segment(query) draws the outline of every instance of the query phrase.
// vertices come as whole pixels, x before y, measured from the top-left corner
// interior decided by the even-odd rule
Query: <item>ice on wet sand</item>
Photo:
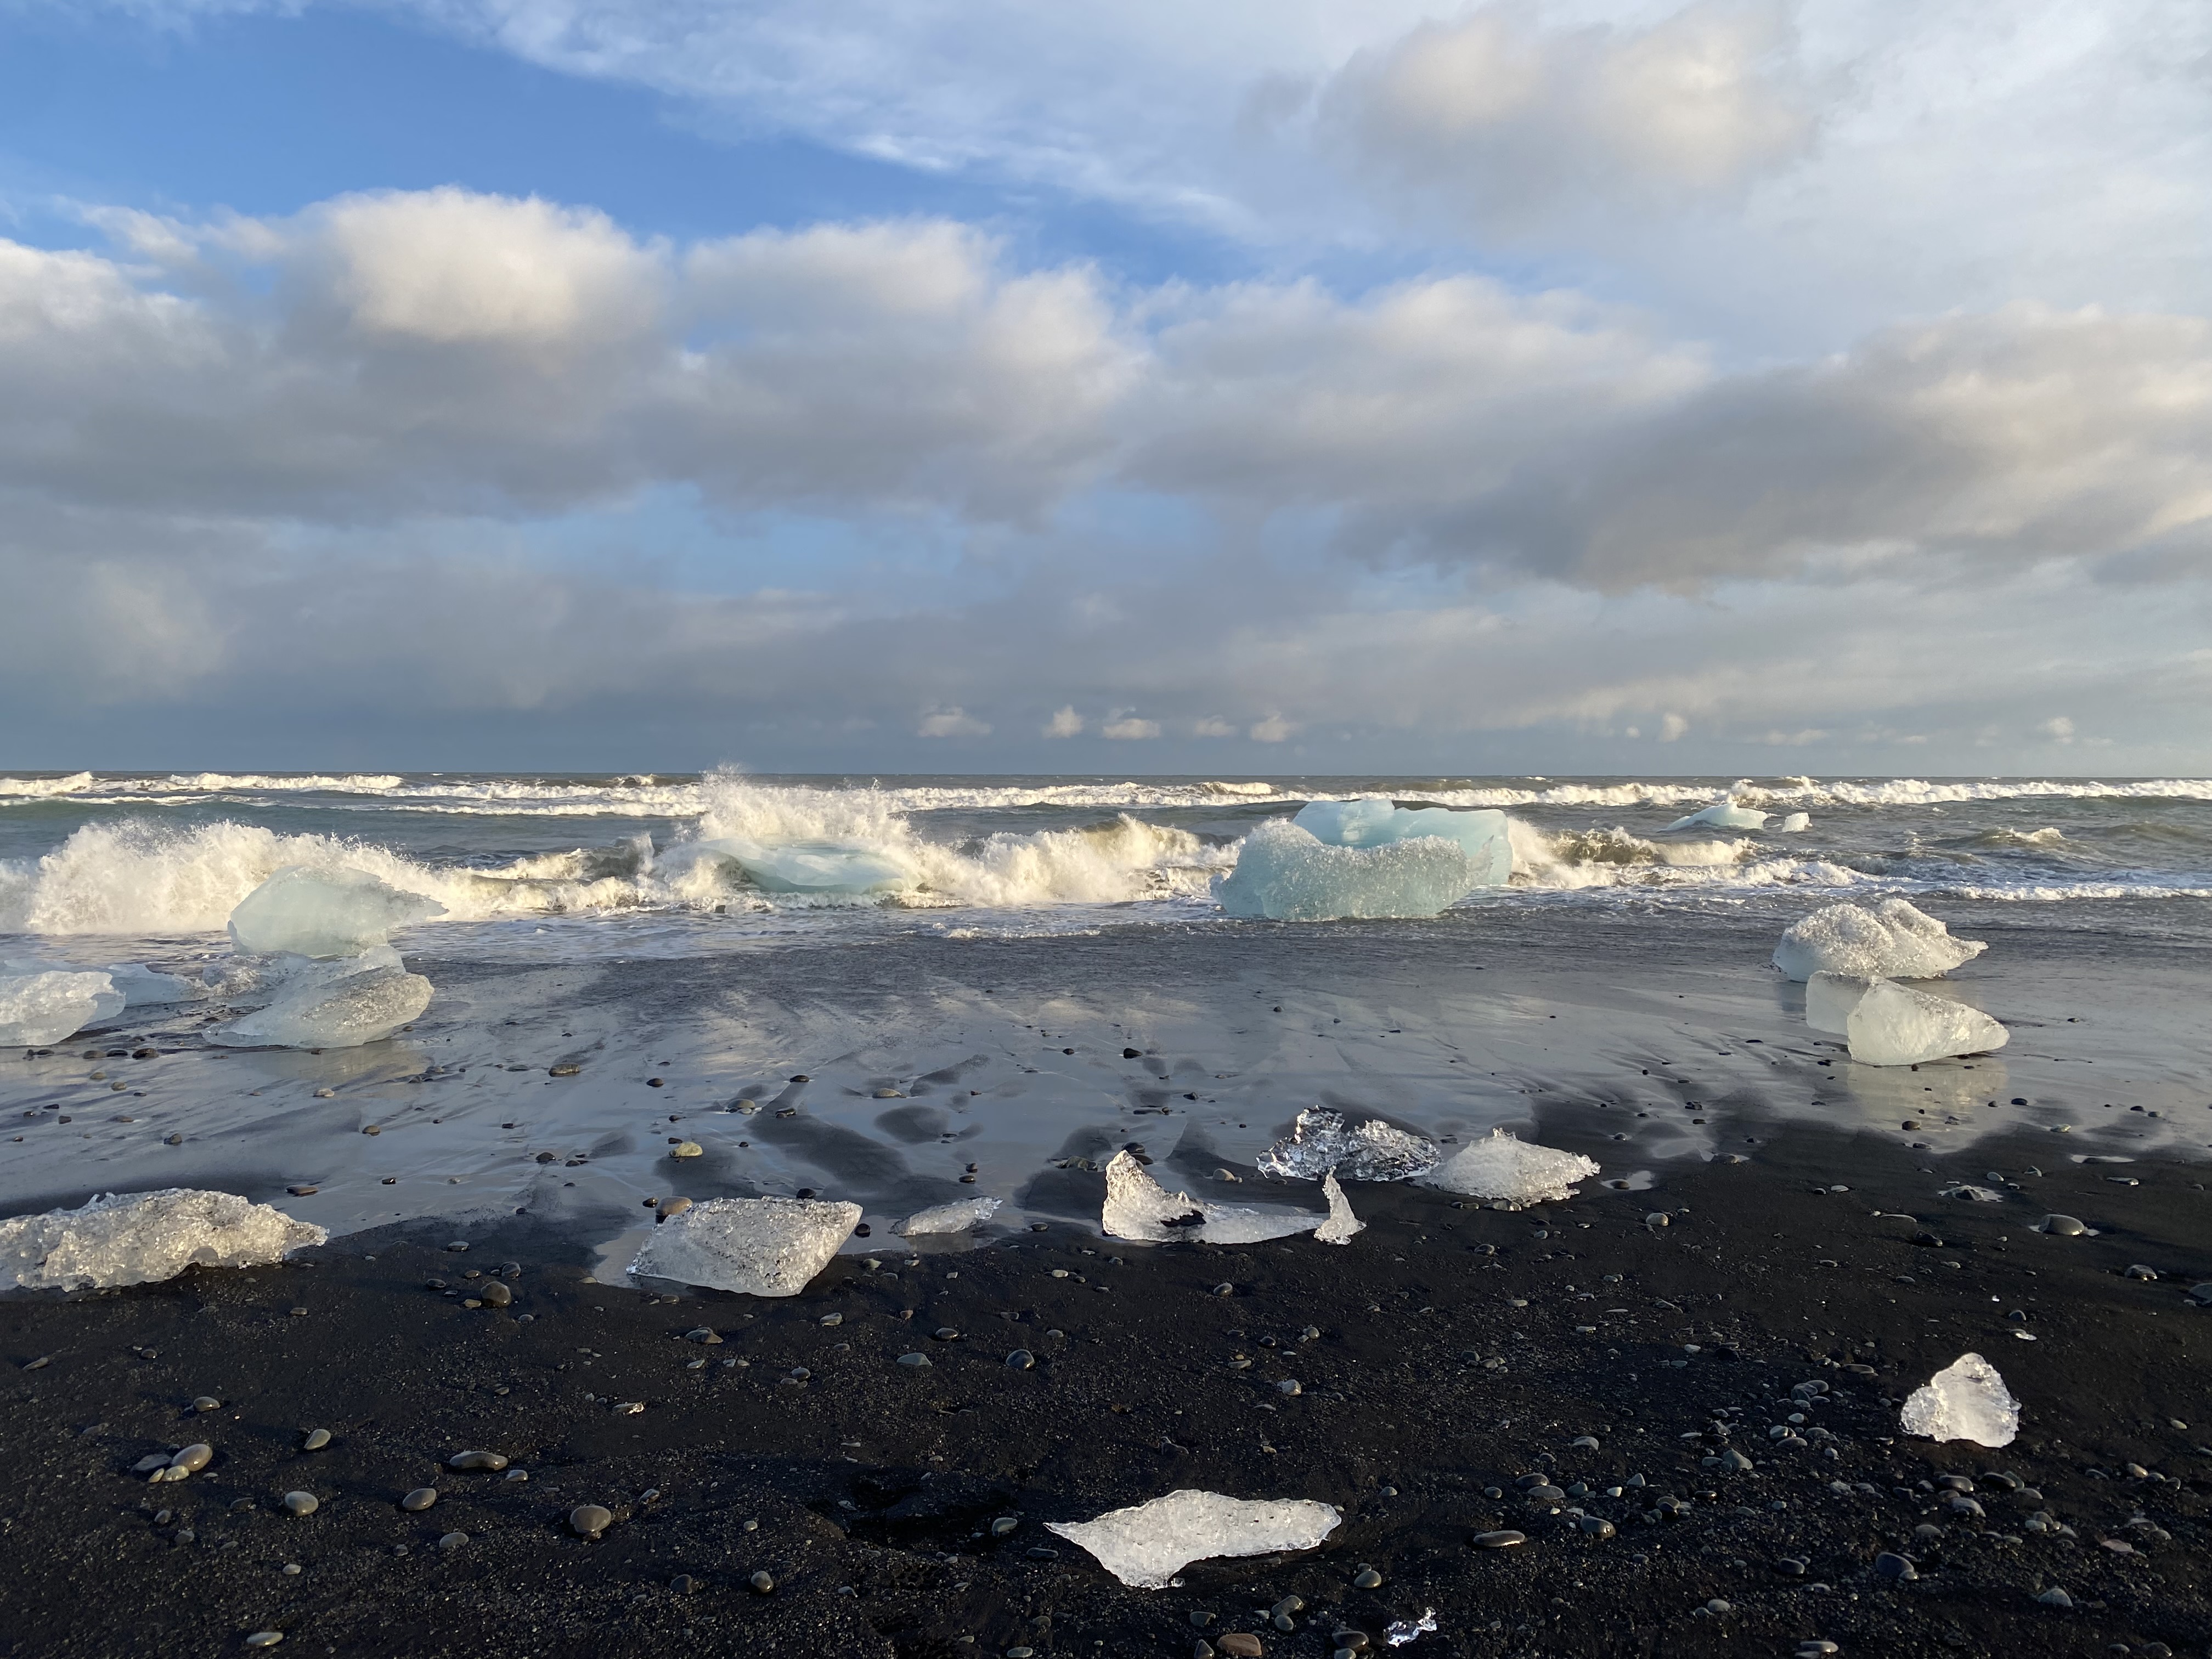
[[[1923,913],[1904,899],[1892,897],[1870,911],[1854,904],[1829,905],[1802,918],[1784,933],[1773,954],[1773,964],[1791,979],[1804,981],[1820,971],[1883,979],[1938,977],[1984,951],[1985,943],[1953,938],[1942,922]]]
[[[1291,1135],[1273,1144],[1260,1155],[1256,1165],[1264,1175],[1281,1179],[1312,1179],[1333,1170],[1343,1179],[1378,1182],[1413,1179],[1435,1167],[1442,1151],[1435,1142],[1376,1118],[1348,1125],[1343,1113],[1319,1105],[1300,1112]]]
[[[1852,1060],[1877,1066],[1915,1065],[1941,1058],[1984,1052],[2003,1047],[2009,1036],[2002,1024],[1977,1008],[1878,979],[1859,998],[1846,1020],[1846,1035]]]
[[[1537,1203],[1563,1201],[1573,1195],[1574,1184],[1599,1174],[1599,1164],[1586,1157],[1521,1140],[1502,1127],[1454,1154],[1424,1177],[1425,1184],[1522,1208]]]
[[[326,869],[292,865],[276,871],[239,902],[229,916],[228,929],[235,950],[246,953],[289,952],[319,958],[349,957],[387,942],[392,930],[445,915],[445,907],[430,898],[396,890],[370,873],[347,866]]]
[[[1386,799],[1310,802],[1291,822],[1329,846],[1370,848],[1425,837],[1443,838],[1459,845],[1468,860],[1470,887],[1503,885],[1510,878],[1512,859],[1506,815],[1496,810],[1461,811],[1438,807],[1405,809]]]
[[[904,1237],[957,1234],[990,1219],[1000,1206],[1003,1200],[997,1197],[981,1197],[951,1202],[922,1210],[907,1218],[894,1230]]]
[[[1761,829],[1770,816],[1763,811],[1743,807],[1730,802],[1723,802],[1705,808],[1680,818],[1665,827],[1668,833],[1693,827],[1708,826],[1728,829]]]
[[[16,1217],[0,1223],[0,1289],[82,1289],[165,1281],[191,1266],[245,1267],[276,1262],[295,1249],[326,1242],[325,1231],[233,1194],[187,1188],[98,1196],[77,1209]]]
[[[228,1047],[352,1048],[386,1039],[421,1016],[433,998],[433,987],[427,978],[406,972],[390,947],[379,947],[351,963],[332,965],[354,971],[334,971],[320,963],[277,982],[276,997],[265,1007],[205,1033],[208,1042]]]
[[[1876,981],[1870,976],[1817,971],[1807,981],[1806,1019],[1809,1029],[1834,1035],[1847,1035],[1849,1017]]]
[[[1179,1241],[1227,1244],[1250,1243],[1314,1231],[1323,1218],[1307,1212],[1253,1209],[1200,1202],[1182,1193],[1168,1193],[1127,1150],[1116,1154],[1106,1168],[1106,1195],[1102,1217],[1102,1231],[1109,1237],[1158,1243]]]
[[[1334,1171],[1323,1175],[1322,1189],[1329,1206],[1328,1218],[1316,1229],[1315,1237],[1319,1242],[1333,1244],[1346,1244],[1355,1236],[1364,1230],[1366,1224],[1358,1219]]]
[[[1966,1440],[1992,1449],[2009,1444],[2018,1433],[2020,1407],[1995,1367],[1978,1352],[1967,1352],[1908,1395],[1900,1414],[1900,1426],[1905,1434],[1942,1441]]]
[[[1477,884],[1465,853],[1456,842],[1432,836],[1367,848],[1329,846],[1292,823],[1275,819],[1257,827],[1242,845],[1235,870],[1216,884],[1216,896],[1229,915],[1285,921],[1428,917],[1435,915],[1470,890]]]
[[[0,1046],[39,1046],[63,1041],[84,1027],[113,1017],[123,1011],[126,1000],[107,973],[46,969],[33,963],[9,963],[0,972]]]
[[[763,1297],[796,1296],[830,1262],[861,1219],[861,1207],[854,1203],[767,1196],[704,1200],[657,1226],[630,1266],[631,1273]]]
[[[127,1006],[163,1006],[204,999],[212,993],[207,982],[152,969],[141,963],[109,963],[104,970],[110,977],[116,990],[123,994]]]
[[[1340,1523],[1341,1516],[1331,1504],[1311,1500],[1243,1500],[1206,1491],[1182,1489],[1141,1504],[1108,1512],[1088,1522],[1047,1522],[1048,1529],[1082,1547],[1126,1586],[1145,1589],[1165,1588],[1182,1568],[1199,1559],[1253,1556],[1317,1547]]]

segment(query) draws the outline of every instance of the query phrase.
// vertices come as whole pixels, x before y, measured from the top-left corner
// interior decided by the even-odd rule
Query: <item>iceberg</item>
[[[1942,1442],[1964,1440],[1990,1448],[2004,1447],[2016,1438],[2021,1408],[1995,1367],[1978,1352],[1967,1352],[1908,1395],[1900,1413],[1900,1426],[1905,1433]]]
[[[1773,954],[1773,964],[1789,978],[1802,981],[1822,971],[1871,977],[1914,979],[1940,976],[1984,951],[1986,943],[1952,938],[1944,923],[1923,913],[1904,899],[1892,897],[1871,911],[1852,904],[1829,905],[1802,918],[1784,933]]]
[[[1357,1218],[1334,1172],[1330,1170],[1322,1176],[1322,1189],[1328,1204],[1328,1218],[1315,1230],[1316,1241],[1332,1244],[1346,1244],[1357,1234],[1365,1230],[1365,1224]]]
[[[1250,1243],[1315,1231],[1323,1219],[1310,1212],[1253,1209],[1200,1202],[1181,1193],[1169,1194],[1127,1150],[1117,1153],[1106,1167],[1106,1195],[1102,1215],[1102,1231],[1109,1237],[1157,1243],[1182,1240],[1221,1244]]]
[[[9,963],[0,972],[0,1046],[38,1047],[63,1041],[83,1028],[114,1017],[126,1006],[125,999],[106,972],[44,969],[33,963]]]
[[[1874,1066],[1902,1066],[2002,1048],[2008,1041],[2008,1033],[2000,1023],[1978,1009],[1879,979],[1871,985],[1850,1012],[1845,1030],[1852,1060]]]
[[[1476,881],[1464,851],[1456,842],[1432,836],[1366,848],[1331,847],[1295,824],[1278,818],[1257,826],[1242,846],[1234,871],[1217,882],[1214,893],[1226,915],[1283,921],[1314,921],[1353,918],[1414,918],[1432,916],[1473,889]]]
[[[997,1197],[981,1197],[928,1207],[908,1218],[893,1231],[905,1237],[957,1234],[990,1219],[1000,1206],[1003,1200]]]
[[[349,957],[387,942],[390,931],[446,914],[445,906],[422,896],[400,891],[364,871],[344,867],[326,869],[290,865],[276,871],[239,902],[229,915],[228,931],[235,950],[247,953],[289,952],[319,958]]]
[[[1291,1135],[1273,1144],[1260,1155],[1256,1165],[1264,1175],[1280,1179],[1312,1179],[1333,1171],[1341,1179],[1376,1182],[1409,1180],[1426,1173],[1440,1160],[1441,1150],[1434,1142],[1377,1119],[1366,1119],[1348,1128],[1342,1113],[1317,1105],[1300,1112]]]
[[[1877,980],[1869,976],[1822,971],[1813,974],[1807,982],[1806,1018],[1809,1029],[1835,1035],[1847,1035],[1849,1017]]]
[[[796,895],[859,896],[908,890],[915,884],[915,874],[903,861],[881,851],[826,842],[794,843],[770,848],[738,836],[708,839],[694,844],[698,854],[720,855],[738,865],[755,884],[766,891]]]
[[[111,963],[104,969],[129,1007],[167,1006],[205,999],[212,994],[208,983],[148,969],[140,963]]]
[[[859,1204],[771,1196],[746,1199],[714,1199],[700,1202],[656,1226],[629,1267],[630,1272],[756,1297],[797,1296],[836,1255],[862,1218]]]
[[[1680,818],[1668,825],[1662,834],[1694,827],[1707,826],[1727,829],[1758,830],[1764,827],[1770,815],[1765,812],[1736,805],[1731,802],[1723,801]]]
[[[1141,1504],[1108,1512],[1088,1522],[1047,1522],[1048,1529],[1083,1548],[1127,1587],[1164,1589],[1182,1569],[1197,1559],[1246,1557],[1316,1548],[1340,1522],[1340,1512],[1328,1504],[1310,1500],[1242,1500],[1206,1491],[1182,1489]]]
[[[1512,857],[1506,817],[1496,810],[1462,811],[1437,807],[1407,809],[1396,807],[1388,799],[1371,799],[1349,801],[1316,801],[1302,808],[1291,822],[1328,846],[1370,848],[1433,836],[1459,844],[1468,862],[1471,887],[1505,885],[1512,872]]]
[[[1424,1184],[1504,1204],[1515,1210],[1539,1203],[1563,1201],[1574,1195],[1574,1184],[1599,1174],[1599,1164],[1585,1157],[1520,1140],[1503,1127],[1465,1147],[1426,1175]]]
[[[165,1281],[190,1266],[247,1267],[276,1262],[295,1249],[326,1242],[326,1231],[228,1193],[175,1188],[145,1193],[100,1195],[76,1210],[62,1210],[0,1221],[0,1289],[86,1289]]]
[[[429,980],[405,971],[395,950],[380,945],[355,958],[331,963],[309,963],[286,975],[283,963],[276,964],[275,999],[258,1011],[205,1032],[206,1041],[227,1047],[351,1048],[385,1039],[422,1014],[434,996]]]
[[[1786,815],[1777,828],[1777,833],[1790,834],[1805,832],[1810,828],[1809,814],[1801,811]]]

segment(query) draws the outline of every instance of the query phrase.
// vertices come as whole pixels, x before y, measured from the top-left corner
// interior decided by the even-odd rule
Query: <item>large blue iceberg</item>
[[[1218,883],[1215,894],[1227,915],[1283,921],[1432,916],[1478,884],[1464,850],[1455,842],[1433,836],[1368,848],[1330,846],[1294,823],[1276,819],[1259,825],[1245,841],[1234,871]]]
[[[1412,809],[1398,808],[1387,799],[1370,799],[1344,801],[1315,801],[1305,805],[1291,821],[1325,844],[1336,847],[1369,848],[1436,836],[1459,845],[1469,866],[1468,888],[1504,885],[1511,876],[1512,859],[1505,815],[1495,810],[1457,811],[1437,807]]]

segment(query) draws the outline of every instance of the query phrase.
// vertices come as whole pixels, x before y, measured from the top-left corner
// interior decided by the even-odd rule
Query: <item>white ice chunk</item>
[[[1873,912],[1852,904],[1829,905],[1802,918],[1785,932],[1773,953],[1773,964],[1792,980],[1803,981],[1821,971],[1875,977],[1913,979],[1940,976],[1985,951],[1985,943],[1952,938],[1944,923],[1923,913],[1903,898],[1884,900]]]
[[[767,891],[798,895],[855,896],[907,890],[915,885],[916,875],[904,862],[880,850],[824,842],[805,842],[769,847],[739,836],[708,839],[695,844],[700,853],[719,854],[738,864],[756,885]]]
[[[204,999],[210,994],[210,987],[204,981],[154,970],[138,963],[112,963],[105,969],[129,1007],[167,1006]]]
[[[126,1001],[107,973],[43,969],[30,963],[10,963],[0,975],[0,1047],[37,1047],[62,1041],[87,1026],[112,1018],[123,1011]]]
[[[167,1280],[190,1266],[244,1267],[276,1262],[295,1249],[326,1242],[325,1231],[230,1193],[175,1188],[143,1193],[99,1195],[77,1210],[62,1210],[0,1221],[0,1289],[83,1289]]]
[[[1509,1205],[1516,1209],[1540,1203],[1564,1201],[1573,1195],[1574,1183],[1598,1175],[1600,1166],[1587,1157],[1519,1140],[1504,1128],[1497,1128],[1489,1138],[1472,1142],[1425,1176],[1425,1184]]]
[[[1365,1119],[1349,1127],[1341,1112],[1317,1105],[1300,1112],[1291,1136],[1274,1143],[1259,1156],[1257,1166],[1262,1173],[1275,1178],[1312,1179],[1333,1170],[1345,1179],[1382,1182],[1413,1179],[1426,1172],[1440,1160],[1442,1152],[1436,1143],[1376,1119]]]
[[[1814,973],[1807,982],[1806,1015],[1808,1026],[1814,1030],[1841,1036],[1847,1034],[1849,1017],[1876,981],[1870,976],[1822,972]]]
[[[376,964],[358,971],[334,973],[328,970],[340,964],[312,964],[309,969],[277,981],[276,998],[262,1009],[204,1033],[208,1041],[223,1047],[352,1048],[386,1039],[423,1013],[433,997],[433,986],[427,978],[404,971],[390,947],[378,947],[369,957]]]
[[[279,869],[238,903],[230,915],[228,928],[235,948],[243,952],[291,952],[319,958],[349,957],[387,942],[390,931],[446,914],[444,906],[428,897],[398,890],[367,872],[344,867],[325,869],[294,865]]]
[[[1047,1522],[1048,1529],[1081,1547],[1127,1587],[1148,1589],[1167,1588],[1176,1573],[1194,1561],[1216,1558],[1246,1557],[1316,1548],[1341,1522],[1340,1512],[1328,1504],[1310,1500],[1242,1500],[1208,1492],[1184,1488],[1141,1504],[1111,1511],[1087,1522]]]
[[[1965,1440],[1994,1449],[2008,1444],[2017,1437],[2021,1408],[1995,1367],[1978,1352],[1967,1352],[1908,1395],[1900,1414],[1900,1426],[1906,1434],[1942,1441]]]
[[[861,1206],[848,1202],[769,1197],[705,1200],[657,1226],[631,1265],[629,1272],[759,1297],[794,1297],[830,1262],[861,1219]]]
[[[1235,869],[1215,885],[1215,894],[1226,915],[1287,921],[1431,917],[1475,886],[1475,874],[1457,842],[1431,836],[1365,849],[1328,845],[1292,823],[1273,819],[1257,827],[1243,844]]]
[[[1723,802],[1678,819],[1666,827],[1666,833],[1701,825],[1728,829],[1761,829],[1770,816],[1765,812],[1736,805],[1731,802]]]
[[[1319,1242],[1333,1244],[1347,1244],[1352,1237],[1365,1229],[1365,1224],[1356,1218],[1334,1171],[1329,1171],[1322,1176],[1322,1189],[1329,1206],[1328,1218],[1316,1230],[1315,1236]]]
[[[1346,801],[1316,801],[1301,809],[1291,822],[1329,846],[1370,848],[1430,836],[1449,840],[1461,847],[1468,861],[1471,887],[1503,885],[1509,880],[1513,866],[1508,824],[1504,812],[1493,810],[1463,811],[1437,807],[1400,809],[1386,799],[1369,799]]]
[[[999,1197],[981,1197],[951,1202],[925,1209],[907,1218],[894,1230],[902,1236],[912,1237],[961,1233],[991,1218],[1003,1202]]]
[[[1250,1243],[1314,1231],[1323,1218],[1309,1212],[1246,1208],[1201,1202],[1180,1193],[1168,1193],[1127,1150],[1117,1153],[1106,1168],[1106,1195],[1102,1215],[1102,1231],[1109,1237],[1159,1243],[1183,1240],[1220,1244]]]
[[[1786,815],[1776,830],[1778,833],[1801,833],[1809,830],[1810,824],[1809,814],[1801,811]]]
[[[1878,979],[1850,1012],[1845,1031],[1852,1060],[1875,1066],[1901,1066],[1999,1048],[2008,1041],[2008,1033],[2000,1023],[1977,1008]]]

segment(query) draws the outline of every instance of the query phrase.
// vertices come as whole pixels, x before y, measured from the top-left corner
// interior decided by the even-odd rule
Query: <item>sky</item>
[[[2201,775],[2212,770],[2212,34],[2202,0],[1247,1],[1079,8],[1003,0],[0,0],[0,766],[1120,773]]]

